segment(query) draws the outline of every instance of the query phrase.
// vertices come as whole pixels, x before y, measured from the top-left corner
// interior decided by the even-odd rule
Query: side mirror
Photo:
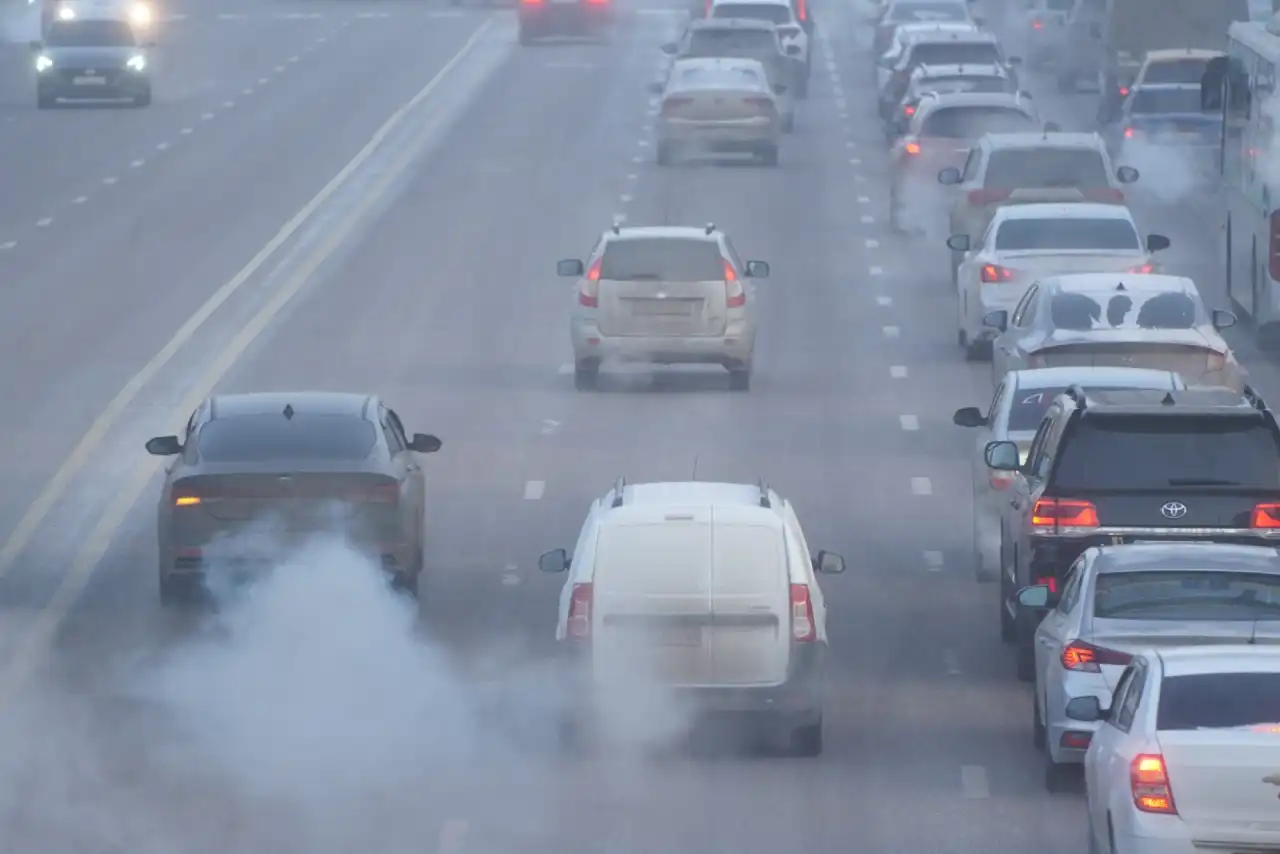
[[[183,447],[177,436],[173,435],[150,438],[145,445],[145,449],[149,454],[160,457],[173,456],[182,453]]]
[[[777,83],[773,88],[774,93],[778,95],[782,95],[786,93],[789,89],[788,85],[781,83]]]
[[[1015,56],[1009,56],[1006,60],[1006,64],[1010,66],[1017,66],[1021,65],[1023,61],[1021,57]]]
[[[817,573],[831,575],[844,573],[845,569],[845,562],[842,556],[836,553],[824,551],[819,551],[813,562],[814,569]]]
[[[746,277],[756,279],[763,279],[770,277],[770,267],[767,262],[755,260],[750,260],[745,263],[744,273]]]
[[[1151,253],[1162,251],[1169,248],[1171,244],[1170,239],[1166,236],[1158,234],[1149,234],[1146,238],[1145,244],[1148,252]]]
[[[433,435],[420,433],[414,433],[408,446],[409,450],[414,452],[426,454],[435,453],[441,449],[442,445],[442,441],[437,437]]]
[[[954,251],[959,252],[969,252],[971,245],[970,235],[964,234],[956,234],[949,237],[946,242],[947,246]]]
[[[1212,311],[1212,320],[1214,328],[1220,330],[1226,329],[1235,326],[1238,320],[1235,314],[1229,311],[1220,309],[1216,309]]]
[[[37,53],[43,50],[43,42],[36,40],[38,41],[29,41],[28,46],[30,51]]]
[[[665,91],[665,85],[661,82],[656,81],[648,85],[648,90],[651,94],[662,95]]]
[[[984,460],[987,466],[993,470],[1015,472],[1021,470],[1020,456],[1016,443],[1009,441],[991,441],[984,447]]]
[[[675,55],[678,50],[678,44],[674,42],[661,45],[661,50],[664,54],[671,55]]]
[[[802,53],[800,46],[794,44],[788,45],[785,51],[787,56],[792,57],[799,57]]]
[[[947,167],[938,172],[937,179],[940,184],[951,186],[960,184],[962,180],[962,176],[960,170],[954,167]]]
[[[1073,698],[1067,702],[1064,711],[1066,717],[1071,720],[1089,723],[1103,721],[1109,712],[1108,708],[1103,707],[1098,697],[1090,695]]]
[[[586,270],[582,261],[577,259],[566,259],[557,262],[557,275],[560,277],[579,277],[583,275]]]
[[[984,316],[983,321],[984,326],[995,329],[1000,332],[1005,332],[1008,327],[1008,314],[1007,310],[999,310],[991,312]]]
[[[1119,166],[1116,171],[1116,176],[1118,181],[1123,184],[1128,184],[1136,182],[1140,178],[1140,173],[1136,168],[1129,166]]]
[[[987,419],[983,413],[976,407],[967,407],[956,410],[953,416],[953,425],[969,428],[983,427],[987,425]]]
[[[552,550],[544,553],[539,557],[538,566],[540,571],[552,574],[566,571],[570,565],[570,559],[565,549],[561,548]]]
[[[1031,610],[1042,610],[1052,607],[1056,604],[1054,596],[1048,585],[1039,584],[1022,588],[1017,593],[1015,598],[1019,607]]]
[[[1055,122],[1046,122],[1044,126],[1045,132],[1052,133],[1062,132],[1061,125]]]

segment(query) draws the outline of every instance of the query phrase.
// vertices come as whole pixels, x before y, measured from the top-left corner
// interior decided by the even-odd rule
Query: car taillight
[[[906,154],[911,155],[919,155],[921,152],[921,148],[918,142],[907,142],[904,147]]]
[[[1133,139],[1135,136],[1135,129],[1131,127],[1126,127],[1124,130],[1123,135],[1125,139]]]
[[[1037,500],[1031,514],[1031,525],[1036,528],[1051,528],[1056,530],[1062,528],[1094,528],[1100,525],[1095,505],[1091,501],[1051,498]]]
[[[1095,202],[1111,204],[1120,204],[1124,202],[1124,193],[1118,189],[1109,187],[1098,187],[1084,190],[1083,195],[1086,199]]]
[[[390,483],[388,484],[381,484],[360,494],[358,499],[371,503],[394,503],[398,502],[400,495],[399,483]]]
[[[1130,269],[1129,272],[1139,274],[1151,274],[1155,269],[1155,264],[1144,264]]]
[[[1270,215],[1269,244],[1268,248],[1269,258],[1268,271],[1272,279],[1280,279],[1280,208]]]
[[[916,107],[909,105],[903,106],[903,113],[905,117],[910,117],[914,116],[916,111]]]
[[[528,6],[532,6],[541,5],[545,0],[520,0],[520,5]]]
[[[1096,673],[1101,673],[1101,665],[1127,666],[1131,660],[1131,656],[1123,652],[1093,645],[1076,639],[1065,647],[1061,655],[1061,663],[1063,668],[1070,671]]]
[[[692,103],[693,99],[686,97],[670,97],[663,101],[661,107],[661,112],[663,116],[669,116],[676,111]]]
[[[803,21],[807,20],[807,0],[798,0],[796,10],[798,20]]]
[[[1251,528],[1280,529],[1280,503],[1272,502],[1257,503],[1251,515]]]
[[[992,489],[998,491],[1006,489],[1012,484],[1013,480],[1012,474],[1007,472],[994,472],[990,474],[989,482]]]
[[[1157,754],[1141,754],[1133,758],[1131,765],[1131,791],[1135,807],[1142,812],[1173,815],[1177,814],[1166,766],[1162,756]]]
[[[184,507],[200,505],[203,501],[203,497],[192,492],[175,490],[173,494],[173,503],[175,507]]]
[[[746,300],[745,290],[732,264],[726,260],[724,264],[724,271],[726,290],[726,307],[731,308],[745,308]]]
[[[576,583],[572,588],[566,629],[568,637],[577,640],[584,640],[589,639],[591,632],[591,626],[593,599],[592,583]]]
[[[1048,588],[1051,594],[1056,594],[1058,589],[1058,579],[1054,576],[1046,576],[1035,579],[1035,584],[1038,586],[1044,586]]]
[[[587,0],[589,5],[607,5],[611,0]]]
[[[993,189],[977,189],[969,191],[967,197],[969,205],[980,207],[1006,200],[1010,194],[1009,190]]]
[[[1121,97],[1127,97],[1130,93],[1130,89],[1126,86],[1119,87],[1119,93]]]
[[[992,265],[988,264],[983,266],[980,273],[980,278],[983,283],[995,283],[1012,281],[1016,272],[999,265]]]
[[[809,588],[806,584],[791,584],[790,589],[793,640],[797,642],[812,642],[816,640],[816,626]]]
[[[601,274],[602,260],[597,260],[588,271],[581,284],[578,299],[580,305],[594,308],[598,306],[599,281]]]
[[[1038,30],[1042,30],[1044,25],[1043,22],[1036,20],[1038,21],[1033,21],[1031,25],[1033,29]]]

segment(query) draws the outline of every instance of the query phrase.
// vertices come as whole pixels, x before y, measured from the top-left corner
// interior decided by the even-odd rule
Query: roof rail
[[[613,489],[613,497],[611,507],[615,508],[623,506],[624,500],[624,492],[626,484],[625,478],[620,475],[615,482]]]
[[[714,222],[708,222],[705,227],[705,234],[710,235],[716,231],[716,226]]]
[[[758,481],[759,497],[759,506],[763,508],[771,508],[772,504],[770,498],[770,491],[767,483],[763,478]]]
[[[620,235],[621,223],[618,221],[614,221],[611,227],[611,230],[614,235]]]

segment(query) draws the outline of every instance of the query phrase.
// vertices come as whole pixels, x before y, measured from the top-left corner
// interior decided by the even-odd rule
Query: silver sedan
[[[661,110],[657,128],[657,163],[666,166],[681,155],[739,153],[752,155],[768,166],[777,166],[780,139],[784,123],[778,97],[786,92],[785,83],[771,85],[764,65],[757,60],[729,58],[680,59],[674,65],[666,83],[653,85],[661,97]]]

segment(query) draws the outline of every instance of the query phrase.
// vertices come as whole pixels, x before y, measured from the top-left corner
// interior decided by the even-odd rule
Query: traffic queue
[[[1184,162],[1207,162],[1234,137],[1202,96],[1202,80],[1225,51],[1151,43],[1127,66],[1104,65],[1095,132],[1066,132],[1044,119],[1017,77],[1024,58],[1010,54],[965,0],[888,0],[873,19],[873,80],[892,163],[892,225],[909,241],[944,241],[956,311],[956,343],[963,360],[991,363],[992,398],[954,412],[954,424],[973,431],[973,571],[979,583],[991,583],[992,628],[1015,650],[1016,676],[1033,688],[1027,709],[1050,791],[1062,790],[1072,766],[1084,765],[1090,850],[1112,852],[1263,851],[1280,847],[1280,826],[1275,823],[1280,745],[1280,465],[1280,427],[1221,333],[1237,323],[1237,313],[1205,302],[1195,281],[1164,261],[1170,238],[1145,231],[1128,200],[1148,180],[1128,159],[1139,146],[1177,152]],[[1056,72],[1062,92],[1078,82],[1068,34],[1084,14],[1080,0],[1028,0],[1003,20],[1037,68]]]

